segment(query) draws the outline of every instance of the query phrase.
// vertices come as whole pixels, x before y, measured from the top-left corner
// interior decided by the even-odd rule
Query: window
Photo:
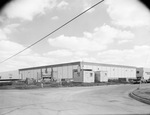
[[[75,72],[77,72],[77,69],[72,70]]]
[[[136,73],[139,74],[141,72],[137,71]]]
[[[90,73],[90,77],[94,76],[93,75],[93,73]]]

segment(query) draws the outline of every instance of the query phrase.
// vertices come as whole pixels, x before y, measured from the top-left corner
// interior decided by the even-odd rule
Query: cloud
[[[83,61],[88,61],[95,60],[95,58],[91,57],[90,57],[88,53],[84,51],[72,51],[64,49],[58,49],[60,50],[56,50],[50,51],[48,52],[43,54],[44,57],[50,58],[54,58],[55,59],[55,63],[69,62],[78,61],[85,60]]]
[[[1,28],[0,30],[0,40],[4,40],[7,39],[7,36]]]
[[[91,1],[91,0],[90,1],[84,0],[83,3],[83,11],[86,10],[92,6]],[[95,11],[95,8],[92,8],[92,9],[87,12],[89,13],[93,13],[91,12]]]
[[[79,60],[87,58],[85,59],[87,59],[89,55],[88,54],[87,52],[83,51],[72,51],[64,49],[58,49],[60,50],[56,50],[50,51],[48,52],[43,54],[44,57],[52,57],[58,60],[57,61],[57,62],[61,62],[61,61],[65,62],[75,60],[73,61],[77,60],[79,61]]]
[[[62,35],[54,39],[50,39],[48,40],[50,45],[56,47],[69,49],[75,51],[81,51],[79,50],[83,51],[86,50],[91,51],[96,50],[100,50],[105,48],[105,46],[101,46],[93,40],[89,40],[89,39],[82,37],[84,38],[70,37],[69,37]]]
[[[123,31],[109,26],[104,24],[104,25],[100,27],[95,29],[93,33],[85,32],[84,33],[83,37],[67,36],[62,35],[56,38],[50,38],[48,41],[50,45],[54,47],[67,49],[75,51],[99,51],[107,49],[109,44],[112,44],[114,41],[114,39],[121,40],[125,40],[123,39],[129,40],[133,40],[131,39],[135,36],[134,35],[132,32],[128,31]]]
[[[6,25],[3,29],[3,31],[5,34],[9,34],[16,30],[16,28],[21,24],[15,23],[13,24]]]
[[[45,65],[51,64],[55,62],[56,60],[56,59],[51,57],[47,57],[41,56],[41,55],[34,52],[30,49],[27,50],[12,58],[8,60],[3,63],[1,63],[0,70],[1,71],[7,71],[14,70],[22,68],[29,67]],[[13,55],[17,53],[25,48],[23,45],[7,40],[1,40],[0,43],[0,62],[3,61]]]
[[[0,30],[0,40],[4,40],[8,39],[7,35],[11,33],[15,30],[17,29],[15,28],[19,26],[19,24],[15,23],[16,24],[11,24],[4,26],[6,27],[1,27]]]
[[[112,23],[116,25],[118,25],[124,27],[135,27],[146,26],[150,26],[150,13],[148,9],[141,4],[136,0],[106,0],[105,3],[106,5],[107,3],[108,7],[107,11],[110,16],[112,20]]]
[[[55,5],[56,0],[16,0],[14,1],[9,4],[8,5],[4,10],[3,13],[9,18],[19,18],[25,20],[32,20],[34,16],[38,15],[39,14],[43,14],[45,13],[45,9],[52,9]]]
[[[122,44],[130,42],[132,40],[127,39],[129,40],[124,39],[126,40],[120,40],[119,39],[118,44]]]
[[[58,20],[60,18],[57,16],[55,16],[50,19],[54,20]]]
[[[57,8],[66,9],[66,8],[69,4],[69,3],[65,1],[61,1],[57,6]]]
[[[17,43],[9,41],[10,40],[1,40],[0,43],[0,58],[1,60],[9,57],[17,53],[25,48],[25,47]],[[31,50],[29,49],[27,50],[26,51],[21,54],[24,55],[28,54]]]
[[[72,52],[64,49],[60,49],[62,50],[57,50],[51,51],[47,53],[44,54],[44,56],[56,57],[59,58],[71,56],[74,54]]]
[[[98,58],[101,62],[106,63],[111,63],[123,65],[139,66],[150,66],[150,64],[146,63],[148,62],[148,58],[150,54],[149,55],[150,50],[150,46],[144,45],[142,46],[134,46],[134,48],[132,49],[127,49],[121,50],[117,49],[113,50],[108,50],[103,52],[99,52],[98,54]]]

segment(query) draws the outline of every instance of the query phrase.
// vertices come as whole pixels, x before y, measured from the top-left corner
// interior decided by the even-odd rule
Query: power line
[[[64,24],[60,26],[56,29],[51,32],[37,41],[33,43],[27,47],[15,54],[11,56],[0,62],[0,64],[3,63],[8,60],[14,57],[23,52],[31,47],[35,45],[46,38],[51,35],[65,26],[79,17],[85,13],[90,10],[104,1],[105,0],[102,0],[98,2],[90,7],[79,14],[65,23]]]

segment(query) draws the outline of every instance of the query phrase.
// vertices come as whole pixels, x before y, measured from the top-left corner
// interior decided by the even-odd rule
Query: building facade
[[[19,76],[18,70],[15,70],[15,71],[1,72],[0,75],[0,80],[4,80],[5,78],[5,80],[12,79],[20,79]]]
[[[150,79],[150,68],[136,68],[136,74],[137,78],[142,78],[146,80]]]
[[[136,78],[136,67],[128,66],[117,65],[107,64],[96,63],[86,62],[74,62],[70,63],[66,63],[45,66],[35,67],[29,68],[19,69],[19,74],[21,79],[32,78],[36,79],[37,80],[41,79],[48,78],[56,80],[67,79],[71,79],[75,82],[95,82],[95,80],[99,81],[100,82],[106,82],[109,80],[107,79],[118,78]]]

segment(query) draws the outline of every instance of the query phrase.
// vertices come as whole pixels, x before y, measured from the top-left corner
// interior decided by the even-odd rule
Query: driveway
[[[82,115],[92,114],[96,115],[101,114],[150,114],[150,106],[143,103],[137,101],[133,99],[128,96],[128,93],[132,91],[138,87],[138,85],[110,85],[108,86],[102,86],[86,87],[82,87],[54,88],[47,88],[31,90],[0,90],[0,115],[75,115],[79,114]],[[141,86],[143,87],[150,87],[149,83],[144,85]]]

